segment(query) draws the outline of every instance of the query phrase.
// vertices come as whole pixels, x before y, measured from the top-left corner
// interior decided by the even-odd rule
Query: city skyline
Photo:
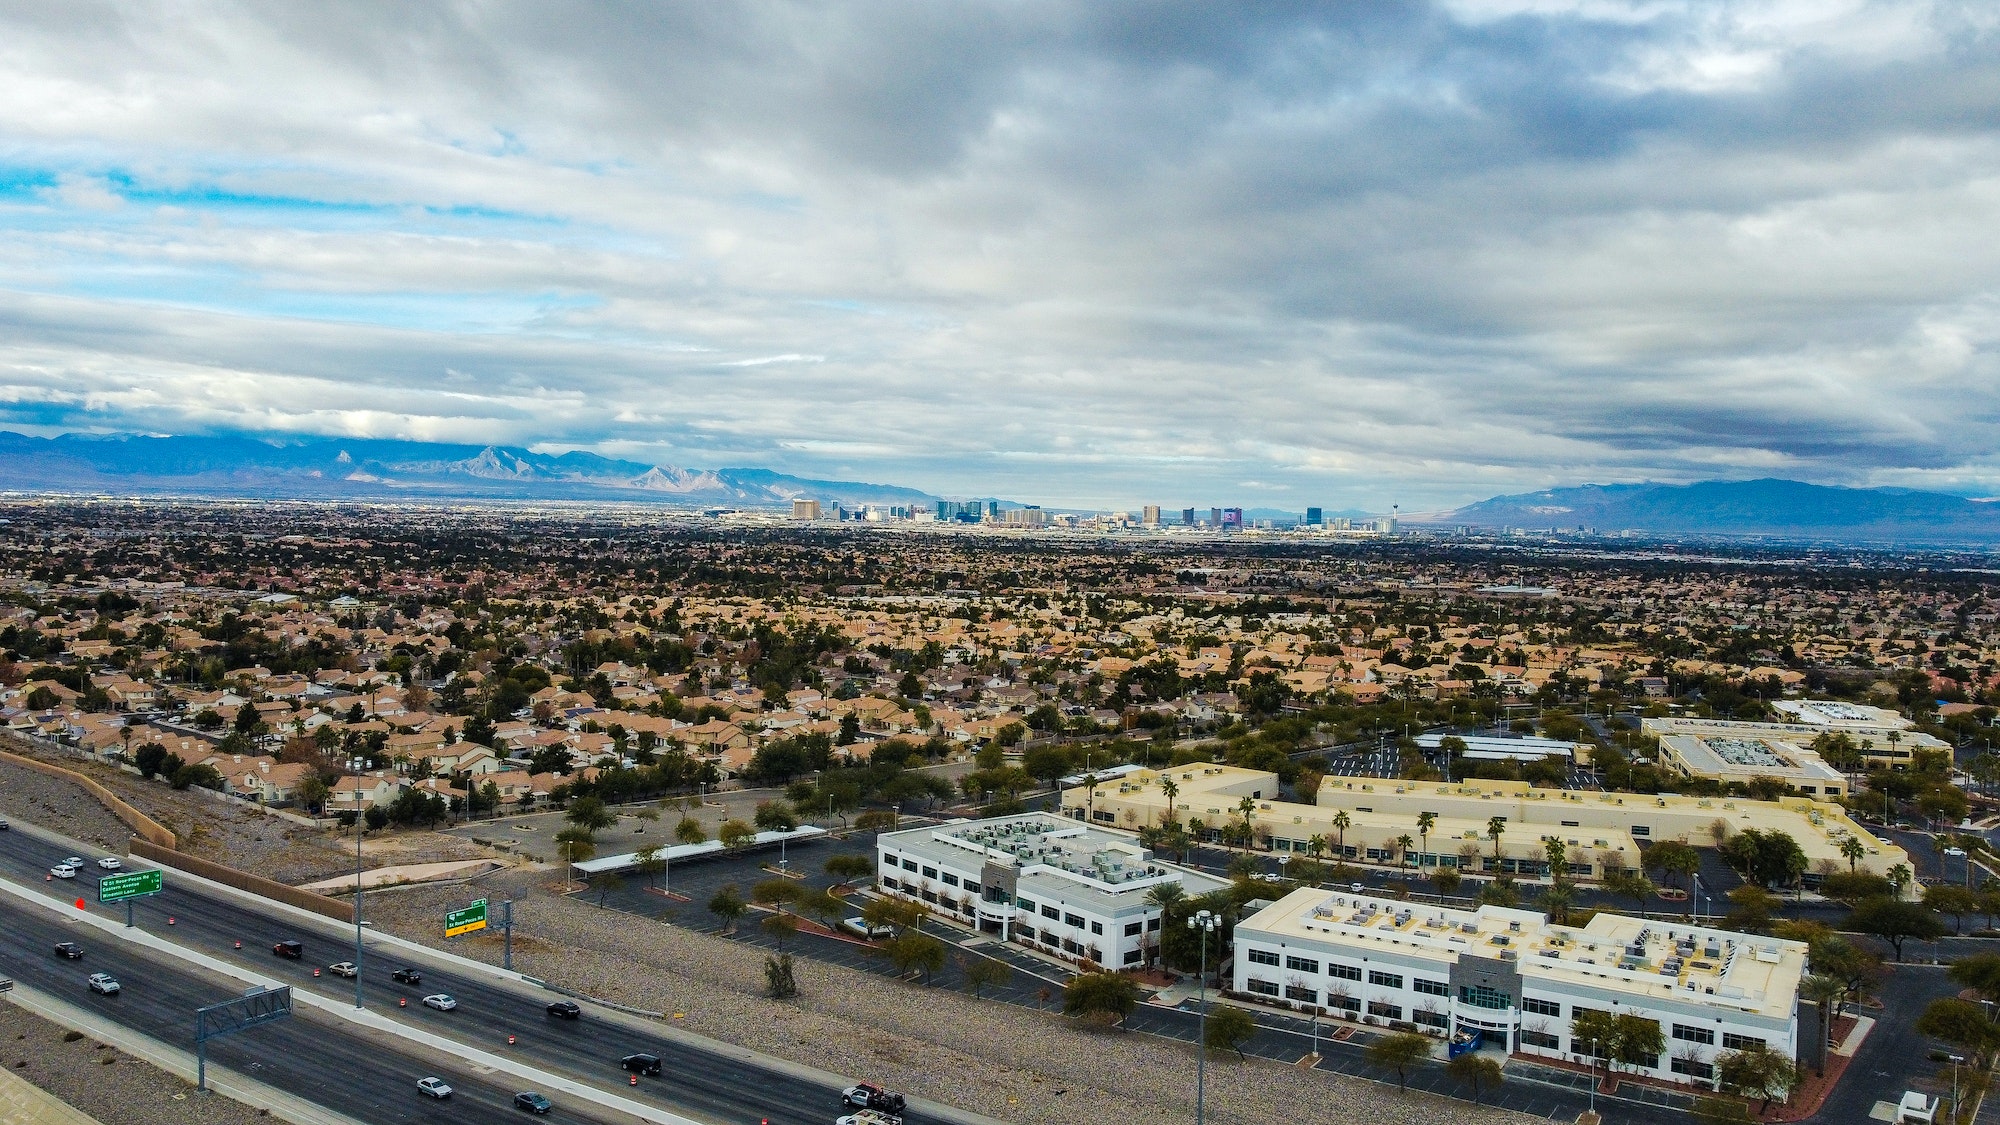
[[[558,21],[536,5],[419,11],[336,7],[305,13],[78,5],[1,15],[10,98],[1,107],[0,428],[22,431],[381,437],[570,449],[676,466],[758,465],[811,478],[906,481],[948,495],[1012,495],[1059,507],[1135,507],[1169,494],[1218,496],[1249,508],[1431,511],[1561,484],[1766,478],[1995,495],[1999,278],[1996,111],[1987,86],[2000,36],[1975,10],[1936,4],[1547,5],[1499,1],[1385,8],[1307,7],[1255,12],[1085,5],[587,10]]]

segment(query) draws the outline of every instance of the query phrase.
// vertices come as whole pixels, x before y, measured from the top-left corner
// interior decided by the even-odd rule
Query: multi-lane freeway
[[[840,1112],[838,1083],[823,1075],[777,1066],[734,1048],[651,1027],[648,1021],[586,1004],[581,1020],[555,1019],[544,1010],[557,994],[370,935],[366,940],[361,989],[367,1007],[397,1022],[633,1100],[717,1124],[828,1125]],[[526,1082],[445,1058],[402,1037],[350,1027],[335,1015],[307,1013],[210,1046],[213,1060],[366,1122],[490,1120]],[[143,949],[7,894],[0,897],[0,971],[176,1046],[192,1049],[193,1008],[241,993],[243,983]],[[353,931],[332,921],[306,920],[273,905],[208,888],[169,869],[164,894],[138,901],[134,911],[140,929],[337,1003],[353,1004],[354,983],[323,972],[332,963],[354,959]],[[124,907],[95,904],[96,851],[16,821],[14,830],[0,834],[0,875],[69,903],[81,896],[90,912],[123,923]],[[553,1094],[558,1116],[573,1120],[631,1121],[623,1111],[593,1108],[574,1095]],[[664,1059],[663,1075],[631,1085],[617,1060],[641,1050]],[[435,1073],[463,1092],[440,1104],[417,1093],[415,1079]],[[86,857],[85,873],[70,881],[47,882],[49,866],[70,854]],[[125,986],[116,998],[89,994],[84,983],[90,972],[109,972]],[[946,1125],[967,1119],[912,1107],[908,1125]],[[458,999],[457,1010],[442,1013],[421,1006],[422,996],[443,992]],[[304,942],[304,957],[295,961],[273,956],[273,944],[290,938]],[[63,939],[86,945],[84,961],[61,960],[51,951]],[[420,987],[395,983],[391,971],[406,964],[422,971]]]

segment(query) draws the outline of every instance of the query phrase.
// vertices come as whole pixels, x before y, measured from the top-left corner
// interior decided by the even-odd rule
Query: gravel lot
[[[694,1032],[1010,1121],[1039,1125],[1071,1125],[1078,1120],[1192,1123],[1192,1052],[1182,1046],[1142,1036],[1081,1030],[1064,1017],[1032,1013],[943,990],[896,984],[840,967],[799,960],[795,969],[801,997],[783,1004],[762,999],[762,953],[752,947],[684,927],[635,923],[632,917],[548,892],[552,872],[513,871],[478,881],[479,894],[516,899],[515,969],[588,994],[642,1009],[684,1014],[675,1024]],[[1222,1056],[1209,1068],[1208,1113],[1217,1122],[1367,1121],[1374,1125],[1527,1121],[1526,1117],[1335,1076]],[[438,944],[441,913],[465,900],[467,888],[411,888],[372,899],[368,912],[379,927],[414,940]],[[448,944],[456,953],[498,963],[501,937],[491,934]]]
[[[127,827],[100,804],[71,783],[0,760],[0,815],[37,824],[103,848],[108,852],[123,855],[131,833]]]
[[[65,1042],[66,1029],[9,1003],[0,1002],[0,1066],[108,1125],[268,1125],[272,1117],[224,1097],[195,1096],[191,1084],[87,1037]]]

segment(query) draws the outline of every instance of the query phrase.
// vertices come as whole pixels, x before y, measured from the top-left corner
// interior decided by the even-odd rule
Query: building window
[[[1562,1008],[1560,1002],[1530,997],[1523,998],[1521,1008],[1527,1013],[1561,1018]]]
[[[1392,1020],[1401,1020],[1403,1009],[1398,1005],[1384,1001],[1377,1000],[1368,1002],[1367,1008],[1368,1014]]]
[[[1328,975],[1338,978],[1355,981],[1360,981],[1362,977],[1361,970],[1357,967],[1329,961],[1326,968]]]
[[[893,853],[884,852],[881,856],[881,864],[885,867],[895,867],[898,863],[898,856]]]
[[[1289,955],[1285,959],[1286,969],[1315,974],[1319,972],[1319,962],[1313,959]]]
[[[922,877],[929,879],[933,879],[937,878],[937,870],[933,867],[927,865],[922,867],[921,872]]]
[[[1760,1037],[1748,1036],[1725,1032],[1722,1037],[1723,1046],[1726,1050],[1741,1051],[1767,1046],[1767,1041]]]
[[[1040,912],[1041,916],[1046,918],[1060,920],[1062,912],[1057,907],[1043,903],[1040,908]]]
[[[1696,1060],[1677,1057],[1671,1060],[1670,1066],[1671,1072],[1703,1080],[1711,1080],[1714,1075],[1714,1067],[1710,1064]]]
[[[1650,837],[1650,827],[1643,825],[1631,825],[1629,829],[1630,834],[1635,837]]]
[[[1358,998],[1348,995],[1330,993],[1327,1000],[1327,1006],[1350,1012],[1358,1011],[1360,1006]]]
[[[1037,908],[1034,902],[1024,897],[1017,897],[1016,903],[1019,908],[1032,914]]]
[[[926,889],[921,892],[921,896],[924,901],[935,904],[939,901],[935,892]]]
[[[1368,975],[1368,981],[1371,985],[1395,989],[1403,989],[1404,981],[1403,975],[1371,970]]]
[[[960,882],[957,876],[951,873],[947,872],[942,876],[942,882],[949,887],[956,887],[960,886]]]
[[[1672,1025],[1671,1035],[1675,1039],[1696,1043],[1712,1045],[1715,1041],[1715,1033],[1712,1029],[1686,1025],[1676,1023]]]
[[[1126,923],[1123,929],[1124,936],[1138,936],[1141,932],[1141,923],[1137,922]]]
[[[1085,920],[1082,916],[1071,913],[1064,913],[1063,918],[1064,924],[1073,928],[1083,928],[1085,924]]]
[[[1524,1045],[1553,1050],[1558,1050],[1560,1046],[1560,1039],[1558,1035],[1538,1031],[1522,1030],[1519,1034],[1520,1041]]]
[[[1460,986],[1459,1001],[1470,1006],[1494,1010],[1507,1010],[1513,1006],[1511,994],[1499,992],[1483,985],[1478,986]]]
[[[969,894],[976,895],[981,895],[983,889],[981,884],[968,880],[963,883],[964,888]]]
[[[1089,923],[1090,932],[1094,935],[1103,935],[1103,926],[1101,922],[1093,921]]]
[[[1135,964],[1139,962],[1142,955],[1142,951],[1138,949],[1133,949],[1125,952],[1123,956],[1123,963],[1127,965]]]
[[[1412,1022],[1422,1025],[1438,1028],[1443,1028],[1449,1026],[1449,1017],[1444,1013],[1440,1012],[1417,1010],[1412,1013]]]
[[[1275,996],[1279,995],[1279,986],[1274,983],[1251,978],[1247,983],[1249,991],[1258,995]]]
[[[1147,932],[1158,932],[1161,926],[1161,921],[1158,917],[1147,920],[1146,926]]]
[[[901,862],[902,869],[912,872],[918,871],[919,867],[917,863],[913,860],[905,857]]]
[[[1280,965],[1280,956],[1275,952],[1252,947],[1247,950],[1247,958],[1251,963],[1272,966]]]
[[[1317,1004],[1318,993],[1315,989],[1299,985],[1287,985],[1284,992],[1285,997],[1289,1000],[1303,1002],[1309,1004]]]

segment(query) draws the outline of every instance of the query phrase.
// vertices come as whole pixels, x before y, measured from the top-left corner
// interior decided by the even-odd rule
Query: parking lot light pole
[[[366,763],[365,759],[357,757],[350,761],[357,779],[355,794],[356,856],[355,889],[352,911],[355,923],[355,1005],[358,1010],[364,1007],[362,982],[363,951],[362,928],[362,876],[363,872],[362,841],[363,819],[360,801],[360,788],[359,781]]]
[[[1196,1125],[1204,1125],[1205,1103],[1205,1047],[1206,989],[1206,936],[1218,928],[1220,919],[1210,911],[1203,909],[1188,919],[1189,927],[1198,931],[1200,935],[1197,1094],[1197,1110]]]

